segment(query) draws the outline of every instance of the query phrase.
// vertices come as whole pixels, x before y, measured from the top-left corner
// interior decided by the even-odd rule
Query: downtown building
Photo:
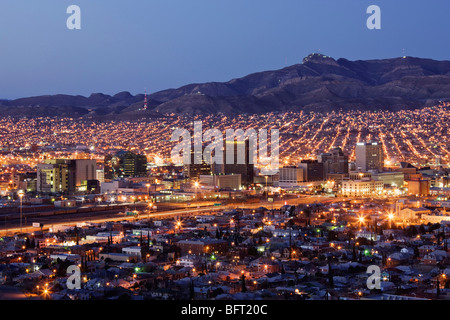
[[[341,194],[344,196],[353,197],[364,197],[381,195],[383,193],[384,185],[383,181],[379,181],[371,179],[363,179],[359,180],[342,180]]]
[[[191,151],[190,158],[190,163],[186,164],[183,165],[183,172],[185,176],[186,177],[192,180],[200,181],[199,180],[201,175],[210,175],[212,172],[212,168],[210,164],[207,164],[203,158],[203,154],[197,153],[192,148]]]
[[[382,172],[384,168],[384,158],[383,149],[381,144],[377,142],[357,142],[355,151],[356,161],[356,170],[364,172],[373,171]]]
[[[348,155],[344,154],[341,148],[337,147],[332,149],[329,153],[323,153],[318,155],[318,162],[323,164],[324,174],[324,179],[328,179],[329,175],[342,174],[346,175],[349,171],[349,160]]]
[[[281,188],[288,188],[286,189],[299,187],[304,181],[303,169],[295,166],[285,166],[287,167],[280,168],[279,171],[279,179],[278,186]]]
[[[88,186],[92,181],[96,180],[96,160],[80,159],[73,160],[63,159],[56,159],[54,160],[47,160],[43,163],[37,165],[37,170],[36,191],[39,193],[66,193],[83,192],[88,190]]]
[[[121,151],[114,155],[106,155],[104,161],[104,174],[103,176],[104,180],[110,180],[119,178],[132,177],[142,177],[147,175],[147,158],[145,155],[137,154],[133,152],[129,151]]]
[[[243,186],[248,186],[253,184],[254,170],[254,165],[251,160],[250,148],[250,144],[249,139],[243,141],[233,140],[231,141],[225,140],[224,149],[224,153],[225,159],[223,166],[223,173],[227,175],[228,174],[241,174],[241,182]],[[242,155],[243,152],[244,157],[244,161],[239,161],[239,155]],[[232,154],[232,160],[230,156],[230,155]]]
[[[303,169],[303,181],[308,182],[319,181],[323,181],[324,179],[324,164],[320,162],[317,161],[319,160],[301,160],[297,167]]]
[[[239,174],[220,175],[216,175],[210,174],[212,175],[200,175],[199,180],[201,185],[209,186],[219,190],[222,189],[240,190],[242,185],[241,180],[241,175]]]

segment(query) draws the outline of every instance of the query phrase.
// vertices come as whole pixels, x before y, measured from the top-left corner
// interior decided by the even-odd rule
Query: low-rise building
[[[364,179],[360,180],[343,180],[342,185],[341,191],[342,195],[352,197],[360,197],[382,195],[384,185],[383,181],[379,181],[371,179]]]

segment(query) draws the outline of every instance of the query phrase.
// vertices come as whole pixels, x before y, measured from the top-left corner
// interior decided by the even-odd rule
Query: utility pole
[[[23,207],[22,209],[23,205],[22,199],[24,195],[24,194],[22,190],[21,189],[18,193],[20,200],[20,233],[22,233],[22,219]]]

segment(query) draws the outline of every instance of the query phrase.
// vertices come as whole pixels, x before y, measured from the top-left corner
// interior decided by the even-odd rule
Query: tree
[[[414,251],[414,257],[417,258],[418,258],[420,254],[419,251],[418,247],[416,246],[415,245],[413,249]]]
[[[248,255],[253,256],[257,256],[258,254],[257,248],[253,246],[249,248],[248,249]]]
[[[419,233],[421,234],[425,234],[426,232],[425,228],[423,224],[422,223],[419,227]]]
[[[327,241],[331,241],[339,239],[338,238],[338,233],[336,231],[330,230],[329,232],[328,230],[327,237]]]
[[[436,283],[436,295],[438,299],[440,295],[440,283],[439,278],[437,278]]]
[[[334,287],[333,272],[333,271],[332,267],[330,263],[328,263],[328,282],[330,287]]]
[[[295,214],[295,207],[293,204],[290,208],[289,212],[289,216],[291,217],[295,215],[294,212]]]
[[[74,229],[76,236],[76,244],[78,247],[79,243],[79,229],[76,225]]]
[[[219,232],[219,228],[217,228],[216,231],[216,238],[218,239],[222,238],[220,237],[222,236],[220,230]]]
[[[307,207],[303,210],[305,215],[305,216],[307,220],[307,224],[309,227],[310,223],[311,213],[311,209],[308,207]]]
[[[245,280],[246,278],[244,274],[242,274],[241,279],[241,290],[242,292],[246,292],[247,290],[245,283]]]
[[[190,300],[194,300],[195,298],[194,284],[192,279],[191,279],[189,287],[189,294]]]
[[[356,249],[355,244],[353,244],[352,249],[352,262],[356,262]]]

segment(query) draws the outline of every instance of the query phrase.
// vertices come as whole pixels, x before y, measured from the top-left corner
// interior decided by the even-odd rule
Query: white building
[[[378,241],[380,240],[380,236],[377,234],[376,233],[364,230],[358,231],[355,235],[356,238],[364,238],[368,240]]]
[[[299,186],[303,181],[303,170],[302,168],[294,167],[285,167],[279,169],[279,187],[282,188],[291,188]]]
[[[434,224],[437,223],[441,223],[444,221],[450,221],[450,215],[444,215],[428,214],[424,214],[423,213],[422,218],[424,221],[424,223],[430,223]]]
[[[179,266],[187,267],[192,268],[201,263],[201,261],[198,256],[194,255],[186,255],[181,257],[176,261],[176,265]]]
[[[298,230],[282,229],[276,229],[272,230],[273,237],[287,237],[292,236],[290,237],[294,238],[299,236],[299,232]]]
[[[382,194],[384,185],[383,181],[378,181],[370,179],[364,179],[360,180],[343,180],[342,185],[341,191],[342,195],[354,197],[358,197],[371,196],[380,195]]]
[[[423,216],[428,215],[432,212],[428,209],[424,208],[420,207],[422,208],[406,208],[399,210],[397,217],[399,219],[405,221],[417,221],[423,218]]]
[[[122,248],[122,253],[129,255],[136,256],[141,256],[141,247],[139,246],[130,246],[132,247],[128,247]]]

